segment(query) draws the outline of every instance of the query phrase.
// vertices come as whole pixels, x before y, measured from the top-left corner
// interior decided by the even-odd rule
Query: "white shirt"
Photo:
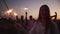
[[[37,22],[33,25],[35,26],[30,30],[29,34],[46,34],[44,33],[45,31],[45,27],[42,26],[41,22]],[[54,34],[59,34],[58,28],[56,23],[53,22],[52,25],[52,30]],[[47,34],[50,34],[51,29],[48,29],[48,30]]]
[[[45,30],[45,27],[42,26],[41,22],[35,22],[34,26],[29,33],[30,34],[44,34]]]

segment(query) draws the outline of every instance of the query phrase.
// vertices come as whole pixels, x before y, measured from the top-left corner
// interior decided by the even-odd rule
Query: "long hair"
[[[46,19],[45,17],[46,25],[45,31],[47,31],[50,25],[51,20],[50,19],[50,10],[48,6],[46,5],[42,5],[39,11],[39,15],[38,20],[41,21],[43,17],[41,17],[41,12],[45,12],[44,17],[45,15]],[[43,16],[43,15],[42,14],[42,16]],[[45,34],[46,34],[46,33],[45,32]]]

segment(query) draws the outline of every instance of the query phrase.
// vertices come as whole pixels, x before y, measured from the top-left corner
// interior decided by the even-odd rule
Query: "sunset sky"
[[[25,17],[25,13],[26,11],[22,9],[24,8],[28,8],[27,13],[28,11],[28,16],[31,15],[34,17],[32,18],[38,18],[39,10],[40,7],[45,4],[49,6],[51,14],[52,15],[56,14],[53,12],[57,12],[57,16],[58,14],[57,19],[60,19],[60,0],[6,0],[6,2],[8,6],[10,9],[13,8],[13,11],[18,13],[19,16],[24,15]],[[0,1],[0,11],[5,10],[7,9],[3,1],[1,0]]]

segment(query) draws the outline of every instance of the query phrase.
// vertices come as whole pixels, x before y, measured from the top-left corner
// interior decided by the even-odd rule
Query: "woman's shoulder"
[[[56,22],[51,22],[52,26],[51,26],[53,31],[54,31],[55,34],[59,34],[59,30],[57,25]]]
[[[56,22],[51,22],[51,24],[57,26]]]

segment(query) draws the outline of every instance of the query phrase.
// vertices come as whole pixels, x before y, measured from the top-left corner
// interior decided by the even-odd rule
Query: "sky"
[[[22,9],[24,8],[28,8],[27,13],[28,11],[28,19],[31,14],[33,17],[33,18],[37,19],[39,14],[39,8],[43,5],[45,4],[49,6],[50,10],[50,15],[55,15],[54,11],[55,12],[57,12],[57,19],[60,19],[60,9],[59,11],[60,7],[60,0],[5,0],[7,4],[10,9],[13,8],[13,11],[18,13],[19,16],[24,15],[25,17],[25,13],[26,11]],[[0,11],[5,10],[7,9],[3,1],[4,0],[0,0]]]

